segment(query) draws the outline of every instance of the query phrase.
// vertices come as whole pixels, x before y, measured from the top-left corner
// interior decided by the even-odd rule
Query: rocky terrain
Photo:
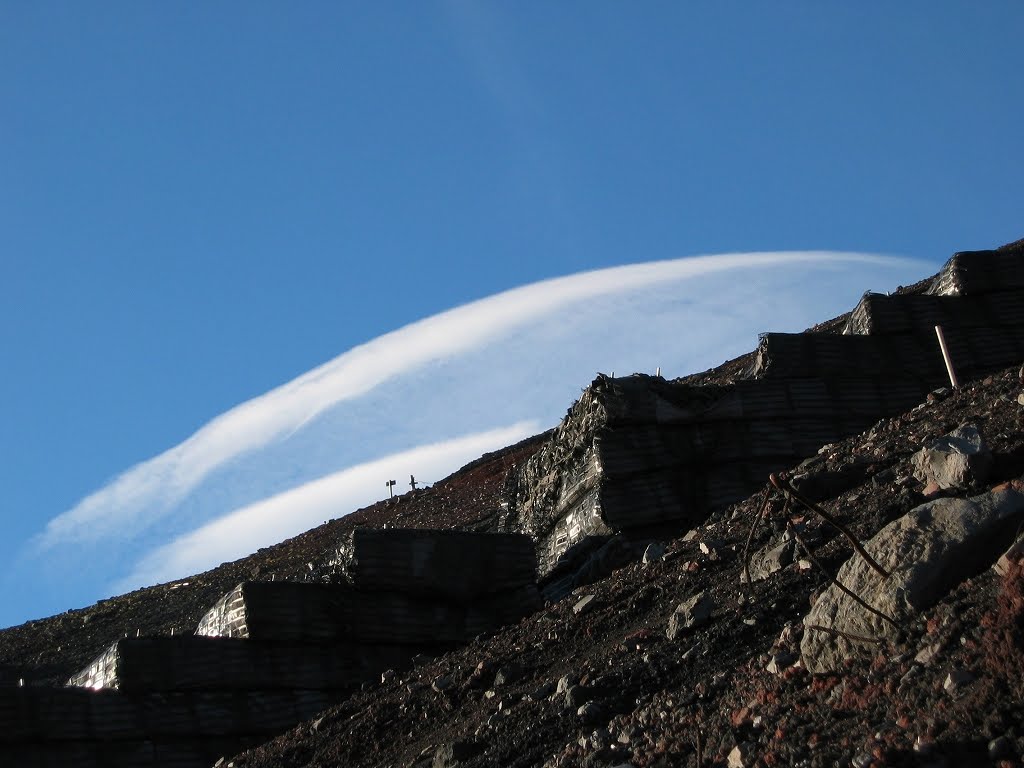
[[[518,622],[438,658],[421,658],[410,671],[389,673],[275,740],[221,762],[238,768],[356,766],[812,766],[1018,766],[1024,755],[1024,569],[1011,548],[1024,518],[1024,384],[1019,363],[931,393],[925,400],[778,472],[749,498],[714,511],[697,525],[641,541],[612,537],[608,551],[620,548],[611,573],[595,571],[569,594]],[[209,607],[243,579],[315,580],[342,533],[357,526],[495,529],[507,504],[508,477],[540,449],[549,436],[542,436],[475,461],[436,486],[388,500],[211,571],[0,632],[0,670],[5,684],[60,685],[120,636],[190,632]],[[745,356],[685,382],[724,385],[749,370],[754,356]],[[843,317],[817,328],[836,333]],[[1004,247],[1024,257],[1024,243]]]

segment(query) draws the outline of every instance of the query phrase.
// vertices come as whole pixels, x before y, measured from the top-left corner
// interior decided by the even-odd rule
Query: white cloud
[[[221,562],[235,559],[308,530],[326,520],[336,518],[376,501],[381,495],[382,478],[396,479],[402,484],[405,477],[418,472],[421,477],[438,477],[486,453],[517,442],[540,431],[537,422],[521,422],[509,426],[420,447],[345,469],[234,511],[151,552],[138,562],[130,575],[116,586],[119,592],[207,570]]]
[[[864,289],[886,289],[917,279],[931,267],[911,260],[824,252],[784,252],[699,257],[621,267],[559,278],[511,290],[440,314],[386,334],[212,420],[183,443],[134,467],[51,522],[12,572],[10,582],[47,583],[51,610],[95,599],[106,584],[137,585],[149,579],[172,578],[238,556],[328,518],[341,515],[383,496],[383,476],[375,475],[365,496],[352,498],[339,486],[318,481],[363,469],[368,480],[381,457],[406,454],[412,447],[443,443],[525,421],[538,429],[553,426],[597,370],[622,374],[660,368],[670,377],[705,369],[753,348],[760,330],[795,331],[851,308]],[[424,465],[408,470],[431,482],[459,467],[454,461],[434,472]],[[337,488],[333,503],[310,489]],[[219,538],[233,546],[220,551],[213,542]]]

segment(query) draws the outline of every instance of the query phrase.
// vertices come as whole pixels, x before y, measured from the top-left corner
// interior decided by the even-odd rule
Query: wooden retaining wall
[[[271,690],[311,689],[342,690],[378,677],[385,669],[400,669],[408,666],[412,651],[424,650],[384,643],[369,645],[346,643],[326,645],[264,643],[236,638],[182,635],[171,637],[124,638],[114,643],[84,670],[71,678],[67,685],[94,689],[107,688],[129,692]]]

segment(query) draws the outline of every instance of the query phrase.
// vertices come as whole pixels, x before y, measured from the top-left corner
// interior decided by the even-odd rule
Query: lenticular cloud
[[[558,278],[510,290],[421,320],[352,349],[317,368],[212,420],[181,444],[135,466],[51,521],[36,542],[38,554],[75,553],[100,543],[123,561],[153,563],[145,557],[159,544],[182,539],[239,510],[259,508],[261,502],[299,488],[364,464],[386,475],[386,465],[373,463],[391,456],[415,456],[416,447],[444,445],[518,424],[552,426],[597,371],[622,375],[638,371],[677,376],[710,367],[753,348],[759,331],[796,331],[853,307],[863,289],[888,290],[927,270],[918,262],[863,254],[819,252],[782,252],[705,256],[624,266]],[[354,493],[334,482],[334,518],[379,498],[382,488]],[[402,469],[431,481],[455,469],[419,454],[423,469]],[[131,573],[173,578],[168,569],[130,566]],[[107,573],[107,583],[123,581],[125,574]],[[217,564],[189,559],[188,569]],[[319,495],[316,503],[330,508],[329,496]],[[274,542],[245,540],[253,548]]]

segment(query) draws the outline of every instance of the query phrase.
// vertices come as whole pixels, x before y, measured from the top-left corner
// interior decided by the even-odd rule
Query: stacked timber
[[[399,591],[408,594],[464,602],[490,595],[516,591],[531,587],[536,582],[536,562],[533,540],[522,534],[409,529],[377,529],[361,528],[353,531],[344,538],[331,563],[345,582],[369,592]]]
[[[0,754],[3,764],[44,768],[55,766],[170,766],[177,768],[212,765],[219,756],[234,754],[247,745],[259,743],[339,701],[339,696],[319,691],[152,693],[129,695],[114,691],[92,691],[79,688],[0,688]]]
[[[161,691],[304,690],[343,690],[377,676],[386,669],[401,667],[408,659],[408,648],[386,644],[367,646],[348,642],[327,646],[310,644],[253,642],[237,638],[181,635],[177,636],[126,638],[116,641],[84,670],[70,678],[67,685],[93,689],[114,689],[130,693]]]
[[[374,531],[363,529],[346,538],[332,557],[342,583],[243,582],[224,596],[206,613],[193,636],[125,638],[114,643],[61,689],[7,689],[0,696],[0,765],[162,766],[199,768],[265,740],[341,700],[355,686],[381,676],[385,670],[407,668],[420,653],[436,654],[519,619],[539,607],[533,541],[525,535],[400,530]]]
[[[942,296],[976,295],[1024,288],[1024,272],[1021,268],[1022,248],[1019,242],[996,250],[958,252],[951,257],[932,281],[926,293]]]
[[[515,621],[539,608],[540,599],[536,587],[536,560],[532,539],[523,535],[399,529],[381,530],[360,529],[346,537],[332,560],[344,583],[244,582],[226,595],[202,618],[196,634],[273,641],[347,642],[425,647],[438,651],[460,645],[480,634]]]
[[[245,638],[266,642],[369,643],[389,643],[401,646],[415,646],[419,650],[438,652],[463,644],[477,635],[517,621],[540,606],[535,585],[490,595],[468,602],[454,601],[441,596],[425,597],[420,594],[394,591],[372,592],[344,584],[289,583],[285,582],[244,582],[226,595],[203,619],[197,632],[205,636]]]
[[[957,253],[923,292],[892,295],[866,294],[849,317],[843,333],[764,334],[748,371],[728,385],[694,386],[643,375],[621,378],[597,377],[545,444],[521,469],[507,488],[505,529],[526,531],[537,539],[542,579],[565,583],[565,571],[580,563],[579,552],[619,532],[640,537],[662,526],[687,527],[700,522],[712,511],[745,498],[765,484],[769,473],[790,467],[818,450],[919,403],[931,390],[948,384],[946,368],[935,338],[934,326],[941,325],[960,379],[984,374],[1024,360],[1024,254],[1018,249]]]

